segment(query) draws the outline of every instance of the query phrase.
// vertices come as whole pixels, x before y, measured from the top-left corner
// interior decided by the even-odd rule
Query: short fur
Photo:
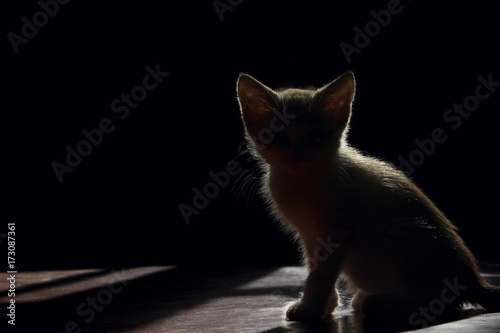
[[[352,72],[347,72],[320,89],[287,89],[274,91],[247,74],[241,74],[236,86],[249,147],[260,160],[263,172],[262,191],[275,217],[296,234],[300,242],[310,271],[302,298],[288,308],[286,315],[289,320],[305,320],[330,317],[339,300],[334,286],[340,273],[344,273],[358,290],[352,302],[354,310],[380,315],[387,311],[394,317],[394,309],[400,310],[402,318],[406,318],[420,307],[439,297],[448,282],[457,281],[466,287],[449,307],[458,308],[465,302],[481,305],[491,311],[500,310],[500,289],[488,283],[479,273],[473,256],[458,234],[457,229],[423,192],[407,177],[391,164],[364,154],[347,144],[347,133],[355,89],[355,80]],[[325,243],[336,246],[324,248]]]

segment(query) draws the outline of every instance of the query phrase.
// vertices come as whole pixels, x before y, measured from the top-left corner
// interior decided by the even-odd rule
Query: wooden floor
[[[353,332],[388,331],[382,327],[367,326],[362,316],[351,313],[349,308],[342,306],[336,310],[334,319],[330,323],[310,324],[284,321],[285,304],[297,298],[306,277],[306,270],[296,267],[284,267],[272,269],[240,269],[228,271],[195,270],[172,267],[139,267],[127,269],[115,270],[87,269],[83,270],[28,272],[16,274],[16,325],[13,332],[145,332],[333,332]],[[500,313],[478,315],[465,319],[423,329],[416,332],[500,332]],[[7,296],[6,274],[2,274],[0,289],[0,319],[7,322],[6,307],[9,301]],[[487,276],[499,285],[500,281],[499,273]]]

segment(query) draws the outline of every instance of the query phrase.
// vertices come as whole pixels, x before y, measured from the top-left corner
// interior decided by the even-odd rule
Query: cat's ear
[[[351,108],[355,93],[355,79],[352,71],[348,71],[330,83],[321,88],[316,92],[319,103],[319,108],[321,112],[330,116],[336,119],[347,120],[349,119]]]
[[[249,75],[242,73],[239,77],[237,83],[237,92],[242,114],[245,120],[259,117],[261,115],[270,112],[274,109],[277,109],[277,97],[275,92]]]

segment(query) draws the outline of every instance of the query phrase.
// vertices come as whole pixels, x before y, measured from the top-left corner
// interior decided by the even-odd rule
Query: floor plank
[[[16,310],[17,320],[16,331],[23,332],[35,329],[41,332],[128,332],[132,333],[161,332],[326,332],[370,332],[362,316],[353,314],[347,306],[341,306],[336,310],[334,319],[327,323],[306,324],[284,320],[284,310],[287,304],[298,297],[307,274],[305,269],[298,267],[289,267],[258,269],[213,270],[166,267],[139,267],[117,270],[90,269],[86,270],[32,272],[19,273],[16,277]],[[416,331],[421,332],[500,332],[500,313],[481,315]],[[4,312],[9,300],[6,296],[6,286],[2,284],[0,288],[0,311]],[[488,278],[500,283],[500,274],[489,274]],[[6,318],[5,313],[0,313],[1,317]],[[5,281],[4,273],[0,278]]]

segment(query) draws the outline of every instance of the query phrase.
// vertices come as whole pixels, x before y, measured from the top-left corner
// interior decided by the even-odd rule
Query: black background
[[[459,2],[401,1],[402,10],[348,63],[339,46],[342,41],[353,45],[356,26],[363,29],[373,18],[369,11],[386,9],[389,1],[243,1],[220,19],[211,1],[69,2],[15,53],[7,37],[8,32],[21,33],[23,15],[30,20],[40,8],[36,1],[25,1],[3,11],[3,57],[5,68],[2,104],[4,194],[1,233],[7,233],[7,222],[17,222],[17,270],[93,267],[119,268],[138,265],[197,264],[245,266],[297,264],[298,251],[265,213],[258,198],[231,191],[237,176],[187,225],[177,207],[182,203],[192,205],[193,188],[201,189],[211,180],[208,173],[223,170],[228,162],[236,158],[243,138],[235,90],[238,73],[247,72],[271,87],[323,85],[352,68],[358,83],[350,136],[352,145],[395,163],[400,155],[407,157],[416,148],[414,140],[429,138],[432,130],[441,126],[448,136],[411,176],[458,226],[464,239],[481,261],[499,262],[497,202],[498,192],[497,132],[500,107],[500,91],[493,93],[456,131],[443,121],[443,112],[474,92],[480,75],[500,82],[498,35],[500,31],[496,6],[490,2]],[[110,118],[116,127],[60,184],[50,164],[56,161],[64,163],[66,144],[74,148],[84,138],[81,131],[96,128],[102,118]],[[110,108],[111,102],[141,83],[147,66],[156,67],[171,74],[123,121]],[[236,159],[245,170],[252,165],[240,157]]]

